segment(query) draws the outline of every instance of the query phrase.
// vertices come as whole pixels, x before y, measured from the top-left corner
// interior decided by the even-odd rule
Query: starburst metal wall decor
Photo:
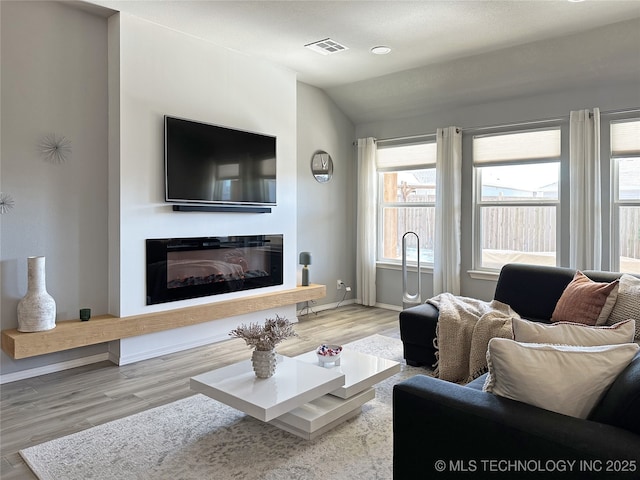
[[[45,160],[50,163],[59,164],[63,163],[71,156],[71,142],[64,136],[59,136],[54,133],[48,135],[43,138],[40,144],[40,150]]]
[[[4,214],[9,213],[10,210],[15,206],[15,202],[11,196],[5,193],[0,192],[0,214]]]

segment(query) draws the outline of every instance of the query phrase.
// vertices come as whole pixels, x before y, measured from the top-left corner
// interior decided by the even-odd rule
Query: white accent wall
[[[110,46],[109,61],[119,73],[119,83],[111,82],[110,102],[118,101],[117,118],[111,118],[112,125],[117,131],[118,149],[111,149],[109,163],[115,180],[110,182],[110,193],[115,203],[109,213],[109,223],[119,230],[119,238],[110,245],[110,274],[114,280],[110,294],[110,312],[122,317],[138,314],[161,311],[255,294],[259,291],[238,292],[150,306],[146,306],[146,286],[145,239],[155,238],[271,234],[284,234],[284,285],[262,289],[260,293],[296,287],[296,77],[294,73],[129,15],[120,13],[109,18]],[[164,114],[277,136],[277,205],[267,214],[243,213],[175,212],[164,199],[163,118]],[[226,339],[230,326],[217,321],[165,333],[127,338],[109,349],[117,357],[140,360],[146,351],[151,356],[201,343],[204,339]],[[247,318],[261,322],[266,315],[284,314],[280,312],[259,312]],[[295,317],[295,306],[291,306],[285,315]]]

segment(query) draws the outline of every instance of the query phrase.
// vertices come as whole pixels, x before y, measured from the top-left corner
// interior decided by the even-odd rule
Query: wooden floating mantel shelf
[[[120,339],[178,328],[230,317],[323,298],[326,294],[326,286],[313,284],[309,286],[299,286],[293,289],[266,293],[177,309],[125,317],[117,317],[106,315],[92,317],[89,321],[71,320],[57,322],[56,327],[49,331],[26,333],[14,329],[2,331],[1,345],[4,352],[16,360]]]

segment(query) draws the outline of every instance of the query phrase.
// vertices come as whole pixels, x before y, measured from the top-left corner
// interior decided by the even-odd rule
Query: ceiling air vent
[[[348,49],[349,48],[329,38],[321,40],[307,44],[304,46],[314,51],[323,55],[327,55],[337,53]]]

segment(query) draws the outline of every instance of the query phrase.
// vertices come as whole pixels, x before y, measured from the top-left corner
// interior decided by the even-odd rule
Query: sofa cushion
[[[615,302],[607,302],[609,295],[617,292],[619,280],[615,280],[609,283],[597,282],[590,279],[582,272],[578,271],[571,282],[566,287],[556,305],[551,318],[553,322],[558,322],[563,321],[567,322],[582,323],[590,325],[603,324],[605,323]],[[607,304],[608,311],[603,312],[603,307]]]
[[[487,373],[486,373],[470,382],[465,385],[465,387],[471,388],[479,391],[483,391],[484,385],[486,381]]]
[[[604,393],[617,377],[629,364],[640,347],[634,343],[588,347],[542,344],[520,343],[510,339],[494,338],[489,343],[487,357],[489,372],[483,389],[488,392],[549,410],[579,418],[586,418]]]
[[[575,274],[575,270],[568,268],[535,265],[515,264],[508,264],[502,267],[495,292],[494,299],[511,306],[521,317],[533,320],[548,322],[551,318],[553,311],[565,288],[571,281]]]
[[[590,420],[611,425],[628,430],[640,436],[640,353],[636,355],[631,362],[618,376],[588,417]]]
[[[619,322],[632,318],[636,320],[636,330],[635,337],[636,341],[640,341],[640,279],[624,273],[620,279],[619,289],[616,301],[607,321],[606,324],[610,325]]]
[[[513,339],[518,342],[525,343],[544,343],[583,346],[591,346],[620,344],[633,342],[636,328],[636,320],[627,320],[611,326],[590,326],[580,323],[560,322],[548,325],[516,318],[512,318]]]

